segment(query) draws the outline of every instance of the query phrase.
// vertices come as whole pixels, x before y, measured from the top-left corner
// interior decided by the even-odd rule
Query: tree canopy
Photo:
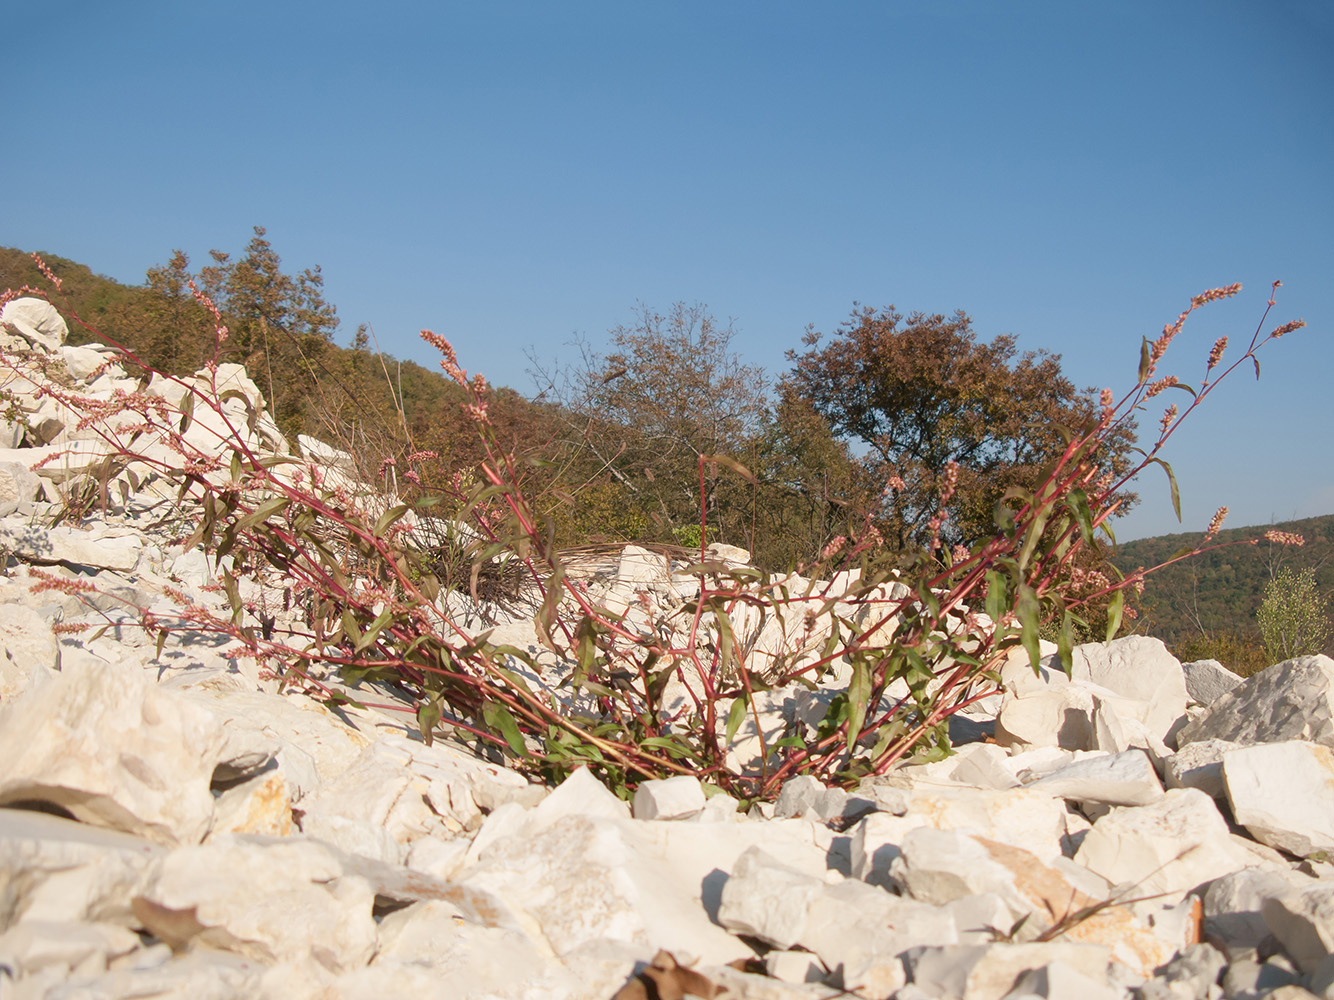
[[[967,314],[900,314],[891,306],[880,311],[858,306],[827,343],[821,333],[807,329],[804,352],[788,351],[793,367],[779,383],[783,398],[803,400],[827,421],[834,434],[865,446],[867,467],[886,488],[878,512],[900,549],[926,541],[926,526],[936,512],[948,467],[957,466],[957,481],[942,539],[967,543],[994,530],[993,507],[1009,487],[1035,488],[1040,470],[1065,448],[1060,427],[1076,429],[1088,424],[1096,412],[1090,395],[1080,393],[1061,372],[1059,355],[1037,350],[1017,355],[1015,337],[1004,335],[979,343]],[[1130,442],[1124,435],[1106,460],[1111,464],[1123,459]]]

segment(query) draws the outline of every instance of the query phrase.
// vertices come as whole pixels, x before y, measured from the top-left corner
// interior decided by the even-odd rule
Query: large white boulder
[[[68,327],[64,319],[52,304],[44,299],[33,297],[18,297],[6,303],[0,313],[0,323],[10,328],[33,346],[50,353],[58,352],[68,336]]]
[[[1131,896],[1162,894],[1167,901],[1177,901],[1199,886],[1255,863],[1255,856],[1235,843],[1213,799],[1196,789],[1172,789],[1151,805],[1115,808],[1097,821],[1082,841],[1074,860],[1106,879],[1112,885],[1126,885]]]
[[[334,972],[367,964],[377,945],[377,930],[372,914],[375,892],[366,878],[345,873],[338,855],[316,842],[286,839],[243,838],[232,836],[201,846],[176,849],[156,860],[145,892],[135,901],[134,914],[155,936],[176,948],[203,947],[228,951],[266,963],[312,957]]]
[[[1287,660],[1269,667],[1250,677],[1210,705],[1205,713],[1182,728],[1177,739],[1180,746],[1207,739],[1219,739],[1246,744],[1300,740],[1334,746],[1334,660],[1321,654]]]
[[[0,709],[0,802],[41,801],[59,806],[85,822],[127,831],[165,844],[198,843],[208,832],[213,817],[212,776],[224,754],[225,736],[217,716],[154,684],[140,669],[86,662],[69,663],[61,673],[39,681]]]
[[[1319,852],[1334,853],[1334,752],[1327,746],[1301,741],[1284,741],[1229,750],[1222,757],[1222,770],[1228,798],[1236,820],[1258,841],[1302,858]]]

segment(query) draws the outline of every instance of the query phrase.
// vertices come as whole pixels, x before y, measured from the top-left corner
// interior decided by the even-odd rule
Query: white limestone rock
[[[312,793],[326,781],[333,781],[347,771],[371,741],[361,733],[343,723],[326,706],[300,695],[279,696],[229,687],[195,687],[179,692],[182,697],[206,709],[221,719],[229,741],[238,739],[241,732],[249,731],[258,740],[276,743],[274,759],[283,772],[295,802]]]
[[[1270,932],[1261,910],[1264,900],[1309,887],[1314,883],[1309,877],[1286,869],[1269,869],[1258,867],[1248,867],[1212,881],[1203,895],[1204,933],[1207,939],[1218,944],[1235,960],[1255,954]]]
[[[301,831],[328,841],[354,853],[367,853],[368,844],[373,846],[369,856],[396,863],[405,856],[404,849],[415,840],[430,836],[449,837],[462,831],[462,824],[449,825],[431,805],[429,782],[412,771],[412,756],[405,748],[382,741],[368,746],[341,774],[321,784],[318,790],[302,799]],[[384,833],[396,846],[390,849],[380,834]]]
[[[209,788],[215,768],[223,757],[225,737],[217,717],[173,693],[160,690],[140,671],[85,662],[68,664],[61,673],[34,686],[0,708],[0,760],[7,762],[0,774],[0,804],[33,799],[59,805],[81,821],[127,831],[165,844],[198,843],[208,831],[213,818],[213,800]]]
[[[1005,691],[996,725],[996,741],[1006,747],[1058,746],[1071,750],[1107,749],[1117,753],[1135,745],[1153,749],[1169,740],[1184,721],[1188,697],[1180,664],[1159,640],[1133,636],[1106,643],[1089,643],[1073,649],[1069,677],[1053,655],[1045,657],[1036,676],[1024,659],[1010,659],[1001,670]]]
[[[1161,798],[1164,791],[1147,753],[1138,748],[1115,754],[1082,757],[1024,787],[1077,802],[1119,806],[1147,805]]]
[[[345,874],[339,856],[316,842],[287,839],[248,838],[231,835],[202,846],[177,849],[156,859],[147,889],[135,902],[135,915],[155,936],[176,948],[215,948],[265,963],[311,957],[335,972],[369,963],[377,945],[377,930],[371,913],[375,892],[365,877]]]
[[[1307,888],[1293,890],[1262,900],[1261,911],[1267,925],[1299,970],[1307,974],[1314,973],[1334,950],[1334,885],[1318,883]]]
[[[814,878],[824,873],[827,848],[814,843],[812,824],[786,821],[764,830],[759,824],[652,823],[574,813],[516,835],[501,837],[482,850],[478,861],[454,874],[455,884],[466,890],[483,892],[495,900],[493,926],[522,928],[539,935],[559,957],[600,941],[618,942],[648,957],[661,947],[699,957],[704,962],[725,963],[750,954],[749,948],[709,919],[740,854],[762,839]],[[478,835],[484,837],[498,810]]]
[[[261,985],[266,969],[263,963],[224,952],[207,950],[176,957],[155,955],[156,960],[143,963],[123,960],[101,975],[74,977],[41,993],[43,1000],[73,1000],[77,998],[108,999],[155,997],[186,998],[190,1000],[239,1000],[244,997],[265,997]]]
[[[1189,696],[1193,704],[1208,706],[1241,684],[1243,679],[1237,674],[1229,670],[1218,661],[1213,659],[1206,659],[1182,664]]]
[[[1017,1000],[1021,997],[1039,997],[1045,1000],[1121,1000],[1125,995],[1123,991],[1110,985],[1105,980],[1084,974],[1064,962],[1057,960],[1039,968],[1023,973],[1016,981],[1013,988],[1007,995],[1008,1000]]]
[[[1174,754],[1163,761],[1164,784],[1169,788],[1196,788],[1221,801],[1226,795],[1222,763],[1224,753],[1240,748],[1240,744],[1222,740],[1211,739],[1186,744]]]
[[[765,970],[770,977],[787,982],[806,983],[825,982],[829,974],[819,957],[808,951],[775,949],[764,956]]]
[[[1334,751],[1328,746],[1302,741],[1285,741],[1231,750],[1223,755],[1222,768],[1227,794],[1236,820],[1259,842],[1301,857],[1320,852],[1334,852],[1334,797],[1330,793],[1334,786]]]
[[[926,820],[917,813],[897,816],[884,812],[873,812],[859,821],[852,831],[850,850],[850,870],[852,875],[870,884],[891,888],[896,884],[890,874],[893,861],[900,856],[902,841],[910,831],[926,825]]]
[[[580,981],[537,942],[515,929],[472,923],[455,905],[443,900],[424,900],[386,916],[380,925],[380,947],[375,956],[374,967],[384,968],[396,964],[429,969],[437,984],[447,984],[453,996],[528,996],[579,997]]]
[[[910,954],[908,963],[913,985],[920,991],[918,995],[929,998],[975,1000],[1001,1000],[1011,992],[1021,977],[1057,962],[1093,983],[1106,983],[1110,956],[1108,949],[1097,945],[1057,941],[1044,944],[1028,943],[1002,943],[925,948]]]
[[[921,818],[923,824],[941,830],[957,830],[1020,847],[1047,861],[1062,856],[1062,841],[1067,832],[1067,811],[1063,800],[1042,792],[1023,787],[1004,790],[958,788],[913,792],[908,815]]]
[[[636,790],[633,802],[633,817],[642,820],[677,820],[689,818],[701,812],[706,804],[705,793],[698,778],[692,775],[680,775],[665,779],[643,781]]]
[[[41,493],[40,479],[27,466],[16,462],[2,462],[0,466],[0,503],[31,501],[37,498]]]
[[[0,705],[15,699],[25,690],[34,674],[50,674],[59,668],[60,661],[60,647],[52,630],[50,621],[29,605],[15,603],[0,604]]]
[[[452,996],[578,996],[578,980],[538,942],[515,928],[479,925],[453,904],[443,900],[424,900],[385,916],[379,926],[380,944],[372,965],[380,967],[396,964],[429,968],[438,983],[447,983]]]
[[[31,345],[49,353],[58,352],[68,336],[68,327],[64,319],[52,304],[44,299],[33,297],[20,297],[7,302],[0,311],[0,323],[20,336]]]
[[[111,923],[129,928],[133,922],[129,901],[146,886],[150,865],[165,849],[141,838],[40,812],[2,807],[0,811],[0,931],[21,919],[63,923]]]
[[[30,524],[17,527],[4,522],[0,527],[0,545],[15,555],[28,561],[47,564],[58,563],[127,572],[135,568],[144,549],[144,537],[137,533],[113,533],[106,531],[90,531],[62,525],[48,528]]]
[[[757,847],[740,857],[731,877],[723,887],[720,923],[738,933],[750,934],[783,949],[799,944],[817,955],[827,968],[842,968],[844,987],[884,996],[905,984],[900,956],[910,948],[928,944],[953,944],[958,937],[950,911],[917,901],[900,898],[852,879],[831,884],[822,879],[792,869]]]
[[[1302,740],[1334,747],[1334,660],[1321,654],[1287,660],[1269,667],[1250,677],[1210,705],[1206,712],[1183,728],[1178,737],[1178,746],[1209,739],[1220,739],[1245,744]]]
[[[1184,719],[1189,697],[1181,664],[1167,649],[1162,641],[1151,637],[1132,635],[1104,643],[1097,642],[1080,645],[1074,649],[1070,675],[1113,692],[1126,701],[1117,703],[1118,711],[1128,702],[1139,710],[1133,717],[1160,741],[1168,742]]]
[[[1152,805],[1116,808],[1096,822],[1083,840],[1074,860],[1116,885],[1132,885],[1134,896],[1161,895],[1175,903],[1197,887],[1255,863],[1255,857],[1232,841],[1226,822],[1211,798],[1196,789],[1172,789]]]
[[[1000,745],[1012,750],[1038,746],[1053,746],[1071,750],[1093,749],[1095,745],[1093,723],[1094,701],[1092,692],[1082,685],[1073,684],[1059,668],[1043,667],[1035,676],[1026,663],[1020,664],[1011,661],[1002,674],[1005,690],[996,722],[995,738]]]
[[[53,970],[67,978],[104,972],[109,963],[140,948],[140,937],[127,928],[112,924],[61,922],[26,920],[16,924],[0,936],[0,963],[23,977]]]
[[[1083,873],[1049,867],[1032,854],[1017,847],[955,831],[921,827],[908,832],[900,846],[900,856],[891,864],[891,875],[907,896],[937,907],[968,896],[991,893],[1004,901],[1011,911],[1005,928],[1028,916],[1027,931],[1033,936],[1051,927],[1053,920],[1065,915],[1073,900],[1075,907],[1096,901],[1084,892],[1091,880],[1080,877]],[[1082,888],[1071,878],[1086,882]]]
[[[1234,960],[1221,978],[1222,994],[1230,1000],[1285,1000],[1300,1000],[1310,995],[1300,988],[1302,977],[1284,956],[1277,955],[1262,963],[1251,959]],[[1301,991],[1294,997],[1285,992],[1295,988]]]
[[[282,772],[273,767],[219,793],[215,802],[215,816],[209,837],[210,841],[222,834],[249,833],[273,836],[288,836],[297,831],[293,816],[291,791]]]
[[[60,351],[67,370],[71,376],[80,382],[87,383],[96,371],[106,364],[107,368],[106,374],[117,374],[122,378],[125,372],[115,361],[116,354],[109,348],[100,349],[96,346],[64,344]]]
[[[618,798],[585,767],[580,767],[569,774],[532,812],[530,829],[538,829],[551,825],[568,816],[601,817],[615,819],[628,819],[631,815],[630,804]]]

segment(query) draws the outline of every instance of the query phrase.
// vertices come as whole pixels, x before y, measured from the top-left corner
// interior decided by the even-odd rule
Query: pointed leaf
[[[1041,655],[1039,631],[1040,602],[1035,592],[1027,583],[1021,583],[1015,611],[1021,627],[1021,642],[1028,653],[1031,665],[1036,674],[1040,668]]]
[[[1108,622],[1106,636],[1106,641],[1110,643],[1119,630],[1124,610],[1124,590],[1115,590],[1110,598],[1108,609]]]
[[[279,497],[267,500],[259,504],[252,512],[241,517],[235,523],[235,531],[242,531],[256,524],[266,521],[270,516],[290,506],[291,500],[284,497]]]
[[[379,537],[393,524],[405,515],[412,508],[407,504],[400,504],[387,509],[377,521],[372,533]]]
[[[730,744],[745,717],[749,698],[749,694],[744,694],[734,700],[728,715],[725,732],[725,743]]]
[[[432,745],[434,728],[441,722],[442,712],[440,700],[435,697],[426,702],[419,704],[417,708],[417,718],[418,726],[424,742],[428,746]]]
[[[499,732],[514,753],[521,757],[528,757],[529,753],[516,721],[507,708],[498,703],[490,702],[483,707],[484,720],[489,728]]]
[[[849,711],[847,735],[847,744],[850,749],[855,746],[865,720],[871,693],[871,679],[869,667],[865,659],[860,657],[853,663],[853,673],[848,686]]]
[[[1180,498],[1178,484],[1171,466],[1165,460],[1158,458],[1151,458],[1150,461],[1154,462],[1163,467],[1168,477],[1169,481],[1171,496],[1174,511],[1180,523],[1182,520]]]
[[[1067,504],[1075,516],[1080,528],[1081,536],[1086,544],[1091,544],[1094,540],[1094,533],[1092,513],[1088,502],[1087,493],[1082,489],[1078,488],[1071,490],[1067,499]]]
[[[195,400],[195,396],[193,391],[186,393],[183,397],[179,409],[181,414],[181,418],[178,425],[178,431],[182,434],[186,433],[192,421]]]

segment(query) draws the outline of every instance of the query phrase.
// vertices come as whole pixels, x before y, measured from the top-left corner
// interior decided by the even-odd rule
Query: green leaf
[[[393,620],[393,613],[389,610],[385,610],[373,621],[356,641],[354,648],[354,654],[359,653],[371,646],[385,626]]]
[[[1124,591],[1117,590],[1112,593],[1108,607],[1108,622],[1106,636],[1106,641],[1110,643],[1119,630],[1124,610]]]
[[[596,632],[594,622],[588,615],[580,620],[576,630],[577,662],[572,680],[575,690],[584,687],[589,676],[596,666],[597,659]]]
[[[190,391],[185,394],[181,401],[180,408],[181,418],[178,425],[178,429],[179,433],[184,434],[188,429],[192,421],[195,399],[194,391]]]
[[[1064,669],[1068,672],[1072,669],[1073,659],[1073,615],[1067,610],[1063,612],[1061,627],[1058,634],[1058,657]]]
[[[235,522],[235,530],[239,532],[254,525],[265,521],[272,515],[290,506],[291,500],[285,497],[277,497],[265,501],[259,504],[252,512],[241,517]]]
[[[380,536],[393,524],[404,516],[412,508],[407,504],[399,504],[388,509],[378,519],[374,527],[373,534]]]
[[[1026,569],[1041,538],[1050,514],[1050,509],[1044,508],[1035,512],[1029,525],[1025,539],[1017,560],[1020,571]]]
[[[1021,627],[1021,642],[1028,653],[1031,665],[1036,674],[1040,668],[1041,655],[1039,631],[1040,602],[1036,594],[1028,584],[1021,582],[1015,611]]]
[[[722,676],[726,677],[730,675],[730,668],[735,652],[734,637],[729,615],[719,606],[714,606],[714,614],[719,630],[719,648]]]
[[[442,709],[439,699],[433,698],[426,702],[419,704],[417,708],[417,718],[418,726],[426,746],[432,745],[433,731],[442,718]]]
[[[234,624],[240,624],[243,608],[236,579],[232,573],[224,572],[221,581],[232,611],[232,619]]]
[[[342,611],[341,620],[342,629],[347,638],[352,641],[357,648],[360,648],[360,644],[362,637],[361,631],[351,610],[346,608]]]
[[[1073,514],[1080,528],[1081,536],[1086,544],[1092,544],[1094,540],[1093,518],[1086,491],[1077,488],[1071,490],[1067,498],[1067,505]]]
[[[725,742],[730,744],[746,715],[749,695],[743,695],[734,701],[728,714],[725,733]]]
[[[865,660],[859,657],[853,664],[853,672],[848,687],[849,711],[847,735],[847,744],[849,748],[854,747],[859,736],[866,716],[872,687],[869,667]]]
[[[513,752],[519,757],[528,757],[529,753],[516,721],[507,708],[497,703],[489,702],[483,708],[483,718],[489,728],[500,733]]]
[[[1180,523],[1182,520],[1179,489],[1178,484],[1171,466],[1166,461],[1159,458],[1151,458],[1148,460],[1156,463],[1163,467],[1168,477],[1170,487],[1173,509]]]

